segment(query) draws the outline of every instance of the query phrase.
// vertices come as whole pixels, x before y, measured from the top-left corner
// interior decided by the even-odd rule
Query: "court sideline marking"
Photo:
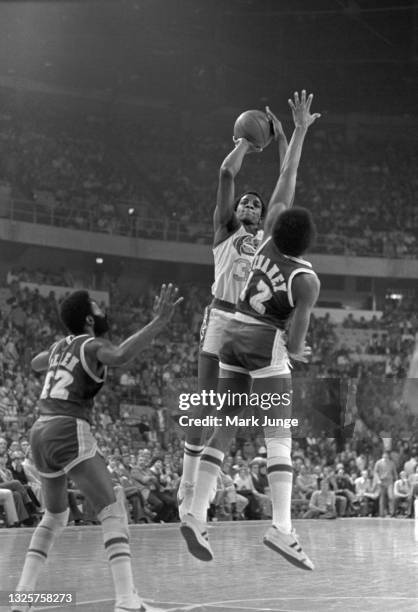
[[[165,605],[176,606],[172,608],[168,608],[163,612],[171,612],[180,611],[178,606],[182,606],[181,612],[187,612],[205,606],[212,606],[216,607],[222,605],[269,602],[280,601],[292,601],[303,600],[303,597],[276,597],[214,601],[198,603],[174,602],[155,602],[151,600],[147,600],[150,606],[157,605]],[[387,601],[418,601],[418,597],[398,596],[400,597],[380,596],[320,596],[312,598],[312,602],[317,601],[350,600],[356,600],[360,599],[365,600],[369,599]],[[101,603],[110,603],[114,601],[113,597],[112,598],[100,599],[77,602],[76,607]],[[33,612],[62,609],[67,606],[47,606],[35,608]],[[237,610],[241,609],[241,606],[236,606]],[[247,605],[244,609],[250,609]],[[264,610],[269,610],[269,608],[264,608]]]

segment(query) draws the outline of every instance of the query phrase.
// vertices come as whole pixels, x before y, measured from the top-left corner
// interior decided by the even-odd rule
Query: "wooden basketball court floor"
[[[209,532],[216,560],[204,564],[190,556],[179,533],[178,524],[134,526],[130,528],[134,573],[138,590],[143,598],[157,610],[168,612],[259,612],[263,611],[288,612],[418,612],[418,521],[407,519],[366,519],[341,519],[333,521],[305,520],[293,521],[304,547],[316,565],[316,570],[312,572],[297,569],[262,544],[262,536],[269,523],[263,522],[212,523]],[[104,557],[100,527],[68,527],[50,555],[49,563],[42,575],[38,590],[60,592],[77,591],[77,605],[62,607],[39,607],[34,610],[63,610],[69,612],[113,612],[113,594],[110,576]],[[11,590],[17,581],[32,529],[2,529],[0,533],[0,591]]]

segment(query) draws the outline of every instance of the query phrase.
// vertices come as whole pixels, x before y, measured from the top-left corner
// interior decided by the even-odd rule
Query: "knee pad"
[[[265,440],[267,452],[267,459],[271,459],[276,457],[287,458],[291,461],[291,449],[292,441],[290,437],[286,438],[279,437],[277,438],[266,438]]]
[[[42,525],[47,527],[53,531],[56,534],[60,533],[67,526],[70,512],[68,507],[64,512],[60,513],[51,513],[50,511],[46,510],[42,519],[41,522]]]
[[[102,524],[103,531],[107,533],[110,532],[120,532],[121,529],[128,537],[128,523],[126,511],[123,503],[118,495],[117,501],[103,508],[98,514],[98,518]]]

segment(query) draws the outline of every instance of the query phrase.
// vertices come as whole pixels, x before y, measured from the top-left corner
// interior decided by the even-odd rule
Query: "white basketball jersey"
[[[235,305],[248,277],[251,267],[252,260],[257,249],[263,238],[263,231],[259,230],[256,235],[247,232],[242,224],[236,231],[225,240],[213,248],[214,260],[215,265],[214,272],[215,278],[212,288],[212,293],[215,298]]]

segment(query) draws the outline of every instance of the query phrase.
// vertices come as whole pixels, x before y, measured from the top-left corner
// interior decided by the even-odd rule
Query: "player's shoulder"
[[[291,279],[295,278],[295,280],[300,276],[310,276],[314,278],[318,279],[317,274],[313,267],[312,263],[305,259],[301,257],[295,257],[286,255],[277,250],[277,247],[273,246],[273,248],[278,255],[278,263],[279,265]]]
[[[295,302],[299,300],[306,302],[316,301],[320,290],[320,282],[318,277],[314,271],[309,269],[299,271],[301,272],[295,276],[292,281],[292,291],[293,299]]]
[[[304,269],[311,270],[314,272],[312,263],[301,256],[298,257],[284,254],[285,253],[281,252],[275,244],[271,236],[269,239],[269,243],[276,251],[281,259],[291,268],[295,270]]]
[[[107,369],[99,357],[99,350],[103,348],[113,347],[113,345],[109,339],[102,337],[88,336],[85,340],[80,350],[81,361],[83,368],[91,378],[97,382],[104,382]]]
[[[71,335],[67,335],[57,339],[51,344],[47,350],[50,358],[51,358],[58,353],[67,351],[67,350],[71,345],[75,337],[75,336]]]
[[[108,338],[92,336],[86,336],[83,343],[84,347],[84,351],[89,354],[97,352],[99,348],[112,346],[111,342]]]
[[[57,349],[68,349],[69,347],[76,346],[81,344],[90,337],[89,334],[69,334],[59,339],[52,344],[50,348],[51,351]]]
[[[315,288],[320,287],[320,281],[316,273],[312,269],[306,268],[308,269],[301,269],[297,270],[298,274],[295,275],[292,281],[292,286],[298,288],[296,287],[300,287]]]
[[[68,346],[72,341],[74,337],[73,335],[68,335],[57,339],[51,344],[48,350],[51,352],[59,348],[63,348]]]
[[[247,233],[244,227],[241,223],[237,221],[238,222],[220,226],[215,232],[213,246],[214,250],[222,244],[226,243],[229,240],[235,240],[235,238]]]

